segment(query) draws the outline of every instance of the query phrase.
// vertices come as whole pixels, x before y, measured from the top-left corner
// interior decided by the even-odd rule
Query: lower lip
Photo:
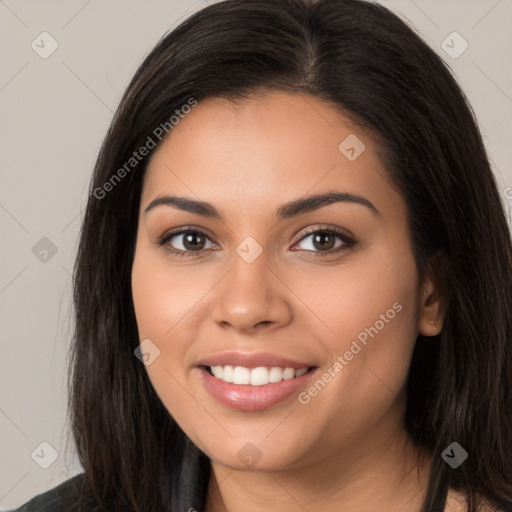
[[[198,367],[203,381],[209,392],[221,403],[231,408],[246,411],[256,411],[266,409],[283,401],[304,387],[307,380],[314,371],[314,369],[309,371],[300,377],[260,386],[244,385],[239,385],[226,382],[211,375],[206,371],[204,367]]]

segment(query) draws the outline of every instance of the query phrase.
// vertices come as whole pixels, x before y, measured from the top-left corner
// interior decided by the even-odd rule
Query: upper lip
[[[196,366],[224,366],[228,365],[235,366],[239,366],[249,368],[264,367],[277,367],[299,369],[315,366],[308,362],[299,361],[275,354],[263,352],[251,353],[233,352],[225,352],[213,355],[200,360]]]

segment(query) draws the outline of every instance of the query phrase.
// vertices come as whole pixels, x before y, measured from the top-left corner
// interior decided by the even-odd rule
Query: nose
[[[216,290],[215,301],[212,312],[212,319],[223,328],[232,328],[245,333],[253,333],[262,329],[269,330],[287,325],[293,317],[290,299],[291,292],[284,283],[283,276],[278,276],[278,271],[269,267],[267,258],[262,255],[250,264],[245,261],[237,255],[234,259],[233,267],[215,289]]]

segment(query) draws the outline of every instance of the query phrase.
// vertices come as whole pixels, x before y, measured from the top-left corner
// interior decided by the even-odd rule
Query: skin
[[[154,387],[166,408],[193,442],[211,458],[212,468],[206,511],[384,511],[419,511],[426,492],[426,477],[431,459],[422,459],[403,428],[406,379],[417,334],[432,336],[440,332],[444,316],[435,286],[429,278],[420,279],[412,252],[405,201],[392,183],[371,137],[324,101],[305,95],[274,92],[236,104],[217,98],[202,100],[172,131],[153,154],[144,180],[132,277],[132,290],[140,340],[151,339],[161,353],[146,369]],[[332,366],[336,356],[345,354],[360,332],[371,326],[397,302],[403,307],[306,406],[294,396],[266,410],[250,412],[237,411],[219,403],[203,386],[196,365],[201,358],[225,351],[270,352],[301,361],[312,361],[318,368],[305,386],[306,390]],[[338,202],[278,223],[274,213],[285,202],[328,191],[349,192],[370,200],[380,214],[358,203]],[[186,226],[207,231],[207,238],[197,234],[200,251],[187,258],[174,255],[155,242],[171,230]],[[164,205],[145,211],[156,196],[175,195],[210,202],[225,218],[224,222]],[[357,242],[350,248],[336,237],[330,246],[315,245],[305,228],[337,228],[349,232]],[[248,235],[254,238],[264,251],[253,263],[247,263],[235,250]],[[337,147],[351,133],[365,143],[365,150],[352,162]],[[250,441],[262,457],[248,469],[236,454]],[[183,234],[169,240],[166,245],[186,251]],[[329,257],[315,256],[330,251]]]

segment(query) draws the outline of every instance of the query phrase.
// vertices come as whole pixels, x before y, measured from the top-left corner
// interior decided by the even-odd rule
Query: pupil
[[[315,247],[318,241],[320,245],[316,248],[328,249],[331,248],[333,240],[332,241],[333,236],[328,233],[319,234],[317,233],[314,237],[314,241]],[[327,243],[328,247],[325,245],[321,245],[324,244]],[[330,241],[331,243],[328,242]]]
[[[184,236],[184,246],[188,249],[201,249],[203,244],[199,243],[200,244],[194,243],[194,239],[199,238],[202,236],[200,233],[189,233]]]

